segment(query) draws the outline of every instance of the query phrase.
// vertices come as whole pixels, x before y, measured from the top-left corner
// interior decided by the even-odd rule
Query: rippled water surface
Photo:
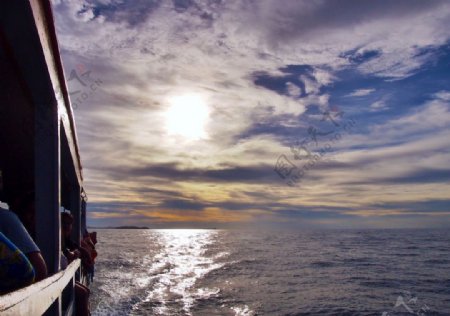
[[[91,302],[94,315],[383,315],[450,315],[450,233],[442,230],[385,230],[300,232],[178,229],[166,230],[116,230],[104,229],[99,231],[99,256]]]

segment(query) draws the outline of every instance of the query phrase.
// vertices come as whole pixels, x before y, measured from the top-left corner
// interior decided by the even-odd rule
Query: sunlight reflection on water
[[[407,290],[420,299],[420,308],[424,303],[431,309],[429,314],[446,315],[450,303],[447,273],[450,267],[449,257],[449,231],[409,230],[368,230],[303,232],[215,230],[107,230],[101,231],[98,247],[99,254],[91,300],[93,315],[168,315],[172,316],[191,315],[197,316],[226,315],[232,316],[275,315],[380,315],[385,311],[394,311],[397,297]]]
[[[208,245],[212,244],[217,234],[217,230],[193,229],[166,229],[164,230],[153,230],[153,235],[161,246],[161,250],[154,258],[154,263],[151,270],[159,270],[159,274],[148,277],[152,285],[144,302],[137,304],[133,309],[138,310],[144,307],[143,305],[151,305],[153,314],[162,315],[167,315],[176,310],[182,309],[186,314],[190,314],[190,310],[196,299],[206,298],[215,295],[219,292],[219,288],[204,288],[193,290],[195,282],[209,272],[220,267],[224,264],[214,263],[214,259],[205,256]]]

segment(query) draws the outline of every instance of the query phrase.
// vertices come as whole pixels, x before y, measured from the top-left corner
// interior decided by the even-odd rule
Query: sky
[[[235,0],[133,0],[91,0],[87,1],[53,0],[53,7],[58,39],[76,122],[86,191],[88,195],[88,225],[93,226],[133,225],[155,227],[216,227],[345,228],[450,227],[450,3],[446,1],[397,0],[393,1],[345,0],[341,1]]]

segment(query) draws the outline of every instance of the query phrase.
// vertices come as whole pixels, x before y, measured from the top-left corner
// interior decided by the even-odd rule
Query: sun
[[[200,95],[192,94],[173,96],[169,101],[170,106],[165,113],[165,122],[167,131],[169,135],[181,136],[187,140],[192,140],[207,139],[207,134],[205,127],[209,117],[209,109],[204,99]]]

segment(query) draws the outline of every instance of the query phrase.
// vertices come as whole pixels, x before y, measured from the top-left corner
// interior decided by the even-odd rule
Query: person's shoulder
[[[2,220],[11,219],[16,219],[17,217],[17,215],[13,212],[11,211],[0,207],[0,218],[1,216]]]
[[[39,249],[18,217],[14,212],[8,210],[2,209],[0,212],[0,231],[2,231],[8,239],[10,239],[22,252],[26,254],[34,252],[39,252]]]
[[[12,211],[1,208],[0,209],[0,231],[1,231],[8,235],[12,235],[10,234],[16,235],[18,234],[24,229],[22,224],[20,220],[17,215],[13,212]]]
[[[19,220],[17,215],[13,212],[11,211],[0,207],[0,218],[4,221],[10,220],[11,221],[17,221]]]

